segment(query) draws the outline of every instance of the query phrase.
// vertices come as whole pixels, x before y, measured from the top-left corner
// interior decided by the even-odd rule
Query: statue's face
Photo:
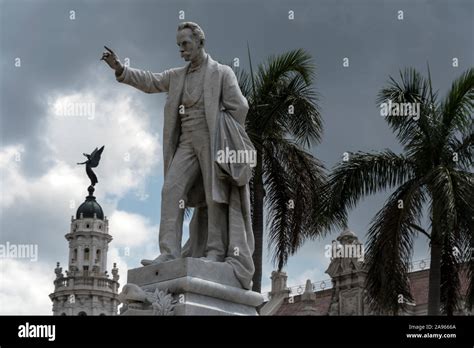
[[[177,44],[179,48],[181,56],[185,61],[193,61],[197,57],[200,50],[202,46],[198,40],[193,37],[191,29],[186,28],[177,32]]]

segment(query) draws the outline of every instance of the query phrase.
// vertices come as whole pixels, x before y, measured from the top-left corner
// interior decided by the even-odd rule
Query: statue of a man
[[[203,30],[196,23],[184,22],[177,27],[177,42],[181,56],[188,64],[184,67],[170,69],[159,73],[154,73],[124,66],[113,51],[108,48],[103,54],[102,59],[114,70],[118,81],[132,86],[146,93],[168,92],[164,113],[163,145],[164,159],[164,183],[162,191],[160,231],[159,235],[160,255],[154,260],[142,260],[143,265],[164,262],[183,257],[198,257],[215,262],[228,262],[233,266],[234,272],[244,288],[250,288],[254,267],[252,257],[254,242],[251,224],[249,190],[248,185],[237,187],[219,177],[216,172],[214,148],[215,144],[217,120],[219,113],[225,112],[243,128],[248,110],[248,104],[240,89],[235,75],[232,69],[213,60],[204,49],[205,37]],[[182,230],[185,207],[195,207],[190,225],[190,238],[182,249]]]

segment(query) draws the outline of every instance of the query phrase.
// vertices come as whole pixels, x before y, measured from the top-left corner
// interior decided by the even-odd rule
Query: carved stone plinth
[[[122,293],[121,298],[125,304],[121,315],[257,315],[256,307],[263,303],[262,294],[243,289],[234,274],[231,265],[224,263],[214,262],[193,258],[185,258],[128,270],[128,287],[124,287],[124,292],[129,291],[129,295]],[[145,295],[139,293],[141,288]]]

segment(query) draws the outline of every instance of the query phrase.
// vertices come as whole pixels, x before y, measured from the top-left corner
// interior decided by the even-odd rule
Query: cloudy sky
[[[68,248],[64,235],[69,231],[70,219],[87,194],[88,180],[83,168],[75,164],[83,160],[82,153],[92,151],[95,146],[106,145],[98,173],[99,181],[95,194],[110,220],[110,232],[114,237],[109,250],[109,270],[113,261],[120,267],[121,283],[125,283],[127,269],[137,267],[141,258],[154,258],[158,252],[157,240],[160,211],[160,195],[162,183],[162,130],[164,95],[148,95],[116,82],[112,71],[100,59],[104,44],[114,49],[122,60],[128,58],[131,66],[156,71],[183,65],[178,53],[175,37],[179,11],[184,11],[185,19],[199,23],[205,31],[207,51],[218,61],[227,63],[238,57],[244,70],[248,68],[246,43],[250,45],[253,63],[263,62],[267,57],[301,47],[311,54],[318,69],[314,87],[318,91],[324,123],[323,142],[310,150],[330,168],[339,161],[345,151],[391,149],[396,152],[402,150],[378,111],[375,101],[378,90],[401,69],[410,65],[425,73],[429,62],[435,87],[444,95],[453,80],[474,63],[473,24],[474,4],[471,0],[417,1],[370,0],[280,1],[150,1],[55,1],[0,0],[0,219],[0,243],[38,244],[38,261],[6,258],[0,259],[0,314],[51,314],[51,303],[47,295],[53,291],[54,267],[57,260],[66,268]],[[336,238],[335,234],[307,244],[291,260],[286,268],[290,286],[329,278],[325,273],[329,260],[324,257],[324,246]],[[364,200],[350,215],[349,226],[363,241],[371,219],[388,196],[388,192]],[[87,103],[92,113],[81,116],[61,115],[61,106]],[[428,242],[421,236],[417,241],[414,259],[429,258]],[[266,253],[263,280],[264,290],[269,290],[269,277],[273,267]],[[453,58],[459,58],[459,67],[452,67]],[[343,67],[343,58],[349,58],[349,67]],[[294,20],[289,20],[288,11],[294,11]],[[398,19],[399,11],[403,11],[403,20]]]

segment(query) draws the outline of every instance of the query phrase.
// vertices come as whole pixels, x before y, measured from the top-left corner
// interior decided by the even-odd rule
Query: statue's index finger
[[[114,51],[106,46],[104,44],[104,48],[110,52],[111,54],[115,55]]]

